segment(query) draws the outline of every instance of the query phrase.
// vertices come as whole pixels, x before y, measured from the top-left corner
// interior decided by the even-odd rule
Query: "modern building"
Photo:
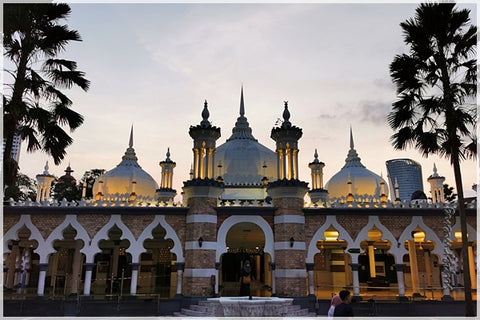
[[[445,232],[445,207],[455,211],[454,204],[401,201],[387,200],[388,189],[384,180],[363,166],[354,147],[352,132],[346,165],[323,186],[323,165],[316,151],[310,165],[313,189],[299,175],[298,155],[303,130],[290,122],[290,106],[284,103],[282,124],[271,129],[271,137],[275,142],[275,150],[268,149],[255,139],[245,116],[245,104],[242,91],[240,106],[240,114],[229,138],[217,147],[217,141],[221,136],[221,129],[210,122],[207,101],[203,106],[201,122],[188,130],[193,142],[193,166],[190,180],[183,182],[183,202],[173,203],[175,190],[171,189],[175,165],[168,150],[166,160],[161,162],[162,172],[160,188],[153,177],[140,168],[133,144],[132,130],[127,150],[118,166],[102,175],[95,184],[94,198],[78,201],[10,203],[4,206],[4,284],[7,289],[24,286],[38,296],[50,295],[60,289],[66,295],[80,295],[100,298],[121,292],[125,296],[157,297],[159,303],[175,301],[183,306],[210,296],[238,296],[240,292],[240,275],[245,261],[250,260],[252,279],[250,286],[253,295],[289,297],[314,304],[315,298],[328,299],[334,293],[348,286],[356,297],[371,297],[370,288],[385,288],[382,294],[401,299],[417,294],[428,285],[439,299],[450,300],[452,288],[447,281],[455,271],[446,264],[449,245],[460,262],[461,257],[457,249],[462,244],[456,234],[461,229],[458,215],[454,216]],[[467,208],[471,262],[477,249],[475,202]],[[475,265],[467,277],[476,280]],[[39,179],[49,178],[47,167]],[[305,203],[304,196],[308,193],[313,202]],[[320,154],[329,151],[319,148]]]
[[[403,158],[401,159],[395,159],[387,160],[386,163],[391,194],[391,199],[395,199],[395,185],[397,182],[399,197],[402,201],[408,200],[409,202],[414,192],[419,191],[424,191],[423,186],[422,169],[419,163],[410,159]]]
[[[20,154],[21,144],[22,140],[21,140],[19,135],[15,134],[13,140],[11,155],[14,160],[18,163]],[[3,143],[3,147],[2,152],[4,152],[5,148],[6,141],[4,138]]]

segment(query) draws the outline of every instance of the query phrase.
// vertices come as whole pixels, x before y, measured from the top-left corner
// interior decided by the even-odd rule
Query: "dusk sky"
[[[303,128],[303,136],[299,142],[300,179],[311,183],[308,165],[313,159],[314,149],[318,149],[319,159],[325,163],[324,174],[325,182],[343,167],[349,146],[349,126],[353,128],[355,147],[365,166],[374,173],[386,175],[385,161],[394,158],[410,158],[422,164],[425,193],[430,196],[427,178],[432,172],[434,162],[450,186],[455,184],[449,160],[433,156],[424,159],[416,150],[395,151],[388,140],[393,133],[385,120],[397,95],[389,75],[389,66],[395,54],[406,52],[399,23],[414,15],[416,3],[390,4],[195,4],[78,4],[71,4],[72,14],[66,23],[81,34],[83,41],[69,44],[62,57],[77,61],[79,70],[85,71],[92,85],[87,94],[76,88],[67,94],[74,102],[74,109],[86,117],[84,124],[72,134],[74,140],[63,163],[57,167],[44,152],[26,153],[24,143],[20,157],[20,171],[32,177],[42,172],[46,159],[50,164],[50,173],[60,177],[70,161],[75,176],[79,181],[85,171],[94,168],[112,169],[119,163],[128,145],[130,126],[134,124],[134,147],[141,166],[160,183],[159,161],[163,161],[168,146],[175,162],[174,187],[180,194],[183,181],[187,180],[192,158],[192,140],[187,133],[190,126],[199,124],[204,100],[208,99],[211,123],[221,128],[222,137],[217,141],[217,147],[229,137],[239,112],[240,89],[243,82],[246,116],[258,141],[274,151],[275,145],[269,134],[283,110],[283,101],[288,100],[292,124]],[[477,181],[476,161],[462,162],[465,196],[474,196],[471,185]],[[476,5],[458,4],[472,10],[471,19],[476,24]]]

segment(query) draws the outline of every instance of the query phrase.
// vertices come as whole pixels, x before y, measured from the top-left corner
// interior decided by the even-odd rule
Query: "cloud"
[[[375,124],[382,123],[387,123],[387,116],[391,108],[391,102],[379,101],[361,101],[359,110],[358,115],[361,120],[367,122],[371,122]]]

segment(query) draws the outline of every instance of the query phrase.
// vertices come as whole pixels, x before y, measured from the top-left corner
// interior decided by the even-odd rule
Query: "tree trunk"
[[[468,247],[467,226],[465,205],[463,192],[462,181],[459,159],[458,154],[454,153],[452,156],[452,164],[454,169],[454,173],[458,197],[458,208],[459,212],[461,229],[462,237],[462,256],[463,274],[464,282],[465,304],[465,316],[474,316],[474,307],[472,299],[472,292],[470,274],[469,266]]]

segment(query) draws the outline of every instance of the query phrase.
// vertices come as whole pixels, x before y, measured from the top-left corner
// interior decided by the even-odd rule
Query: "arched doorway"
[[[227,252],[221,255],[219,270],[219,294],[223,296],[240,296],[240,283],[241,271],[246,260],[250,260],[252,281],[250,285],[251,294],[255,296],[270,296],[272,283],[270,266],[271,264],[271,258],[269,254],[264,252],[265,246],[265,235],[262,229],[257,224],[250,222],[239,222],[230,227],[226,235],[226,240]]]

